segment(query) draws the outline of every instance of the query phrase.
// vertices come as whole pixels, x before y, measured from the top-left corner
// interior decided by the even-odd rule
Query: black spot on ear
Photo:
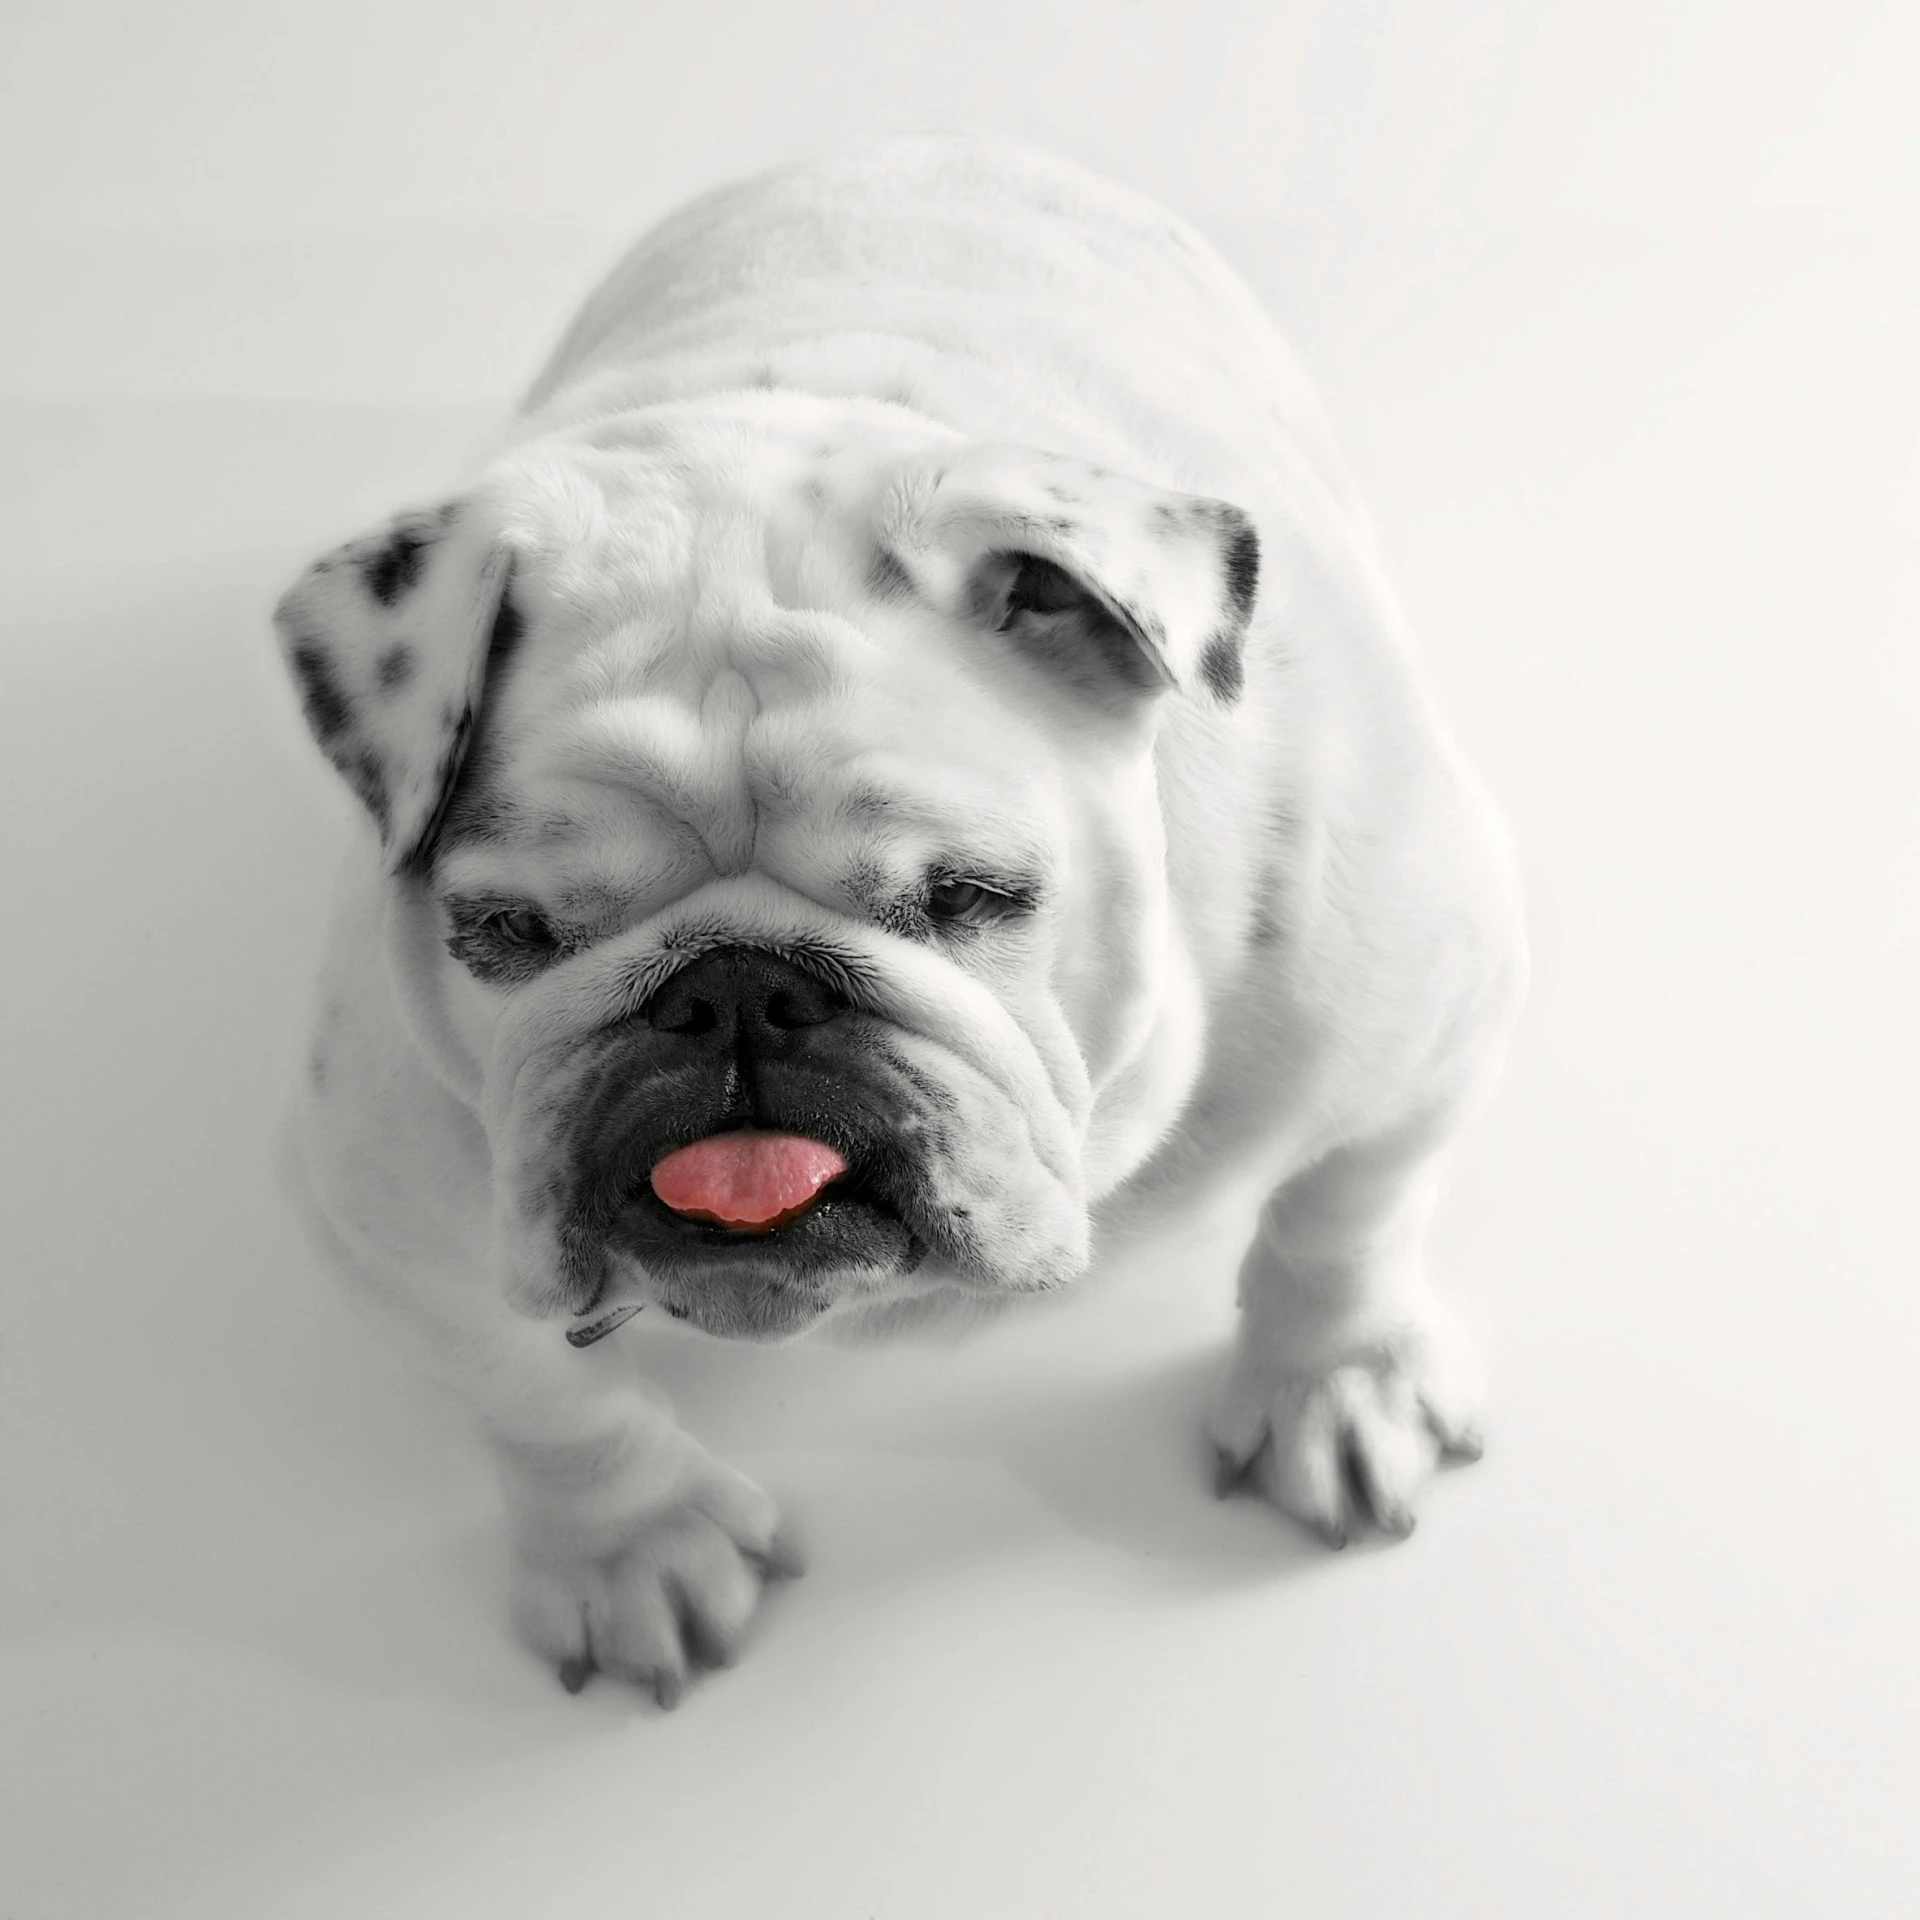
[[[381,653],[376,665],[378,684],[383,692],[392,693],[403,687],[412,676],[416,663],[412,648],[406,642],[395,642]]]
[[[411,589],[418,580],[424,555],[431,543],[415,526],[403,526],[394,532],[384,547],[363,558],[360,564],[362,581],[373,598],[383,606],[391,606],[401,594]]]
[[[877,549],[868,571],[867,586],[873,596],[884,601],[901,601],[914,597],[915,587],[911,577],[892,549],[883,546]]]
[[[290,651],[290,664],[300,690],[304,711],[314,734],[323,745],[345,732],[352,722],[352,705],[336,681],[332,663],[323,642],[305,637],[296,641]]]
[[[1244,668],[1237,628],[1234,633],[1217,635],[1207,644],[1199,663],[1199,675],[1215,696],[1224,703],[1231,704],[1239,698],[1244,686]]]
[[[1260,568],[1260,543],[1254,527],[1237,509],[1227,509],[1230,518],[1225,522],[1226,542],[1223,565],[1228,612],[1234,625],[1244,625],[1250,617],[1257,594]]]

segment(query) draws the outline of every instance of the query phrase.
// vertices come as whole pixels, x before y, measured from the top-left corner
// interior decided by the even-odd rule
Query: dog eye
[[[938,923],[976,925],[1002,917],[1016,910],[1020,903],[1009,896],[992,890],[976,882],[946,878],[931,885],[926,898],[926,908],[929,918]]]
[[[536,910],[525,906],[498,909],[487,915],[481,924],[486,932],[505,945],[528,952],[550,952],[558,943],[552,928]]]
[[[491,984],[510,985],[535,977],[565,952],[567,942],[536,908],[523,904],[495,904],[456,897],[447,903],[449,926],[446,949],[476,977]]]

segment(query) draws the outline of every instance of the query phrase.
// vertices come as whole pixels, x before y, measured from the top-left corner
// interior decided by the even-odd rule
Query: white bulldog
[[[320,559],[281,601],[276,622],[313,731],[378,828],[342,895],[298,1136],[319,1238],[468,1403],[499,1462],[514,1545],[517,1625],[571,1688],[603,1669],[676,1700],[690,1670],[730,1659],[770,1573],[794,1569],[769,1497],[686,1436],[604,1336],[645,1305],[727,1338],[779,1339],[831,1324],[881,1331],[952,1302],[982,1304],[1067,1287],[1087,1264],[1094,1209],[1233,1173],[1271,1188],[1240,1274],[1241,1332],[1211,1420],[1225,1486],[1243,1480],[1338,1545],[1358,1523],[1402,1533],[1438,1457],[1477,1449],[1472,1357],[1425,1283],[1420,1244],[1442,1150],[1488,1083],[1523,991],[1524,949],[1510,851],[1490,804],[1446,734],[1311,394],[1254,299],[1196,235],[1135,194],[1009,141],[916,139],[769,174],[702,199],[644,238],[586,306],[496,452],[458,491]]]

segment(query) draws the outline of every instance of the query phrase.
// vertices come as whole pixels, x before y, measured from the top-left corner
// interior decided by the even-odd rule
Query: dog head
[[[394,974],[416,1038],[482,1117],[493,1151],[497,1254],[508,1297],[530,1314],[577,1314],[633,1291],[715,1332],[763,1339],[939,1286],[995,1293],[1056,1287],[1086,1263],[1089,1201],[1153,1144],[1156,1089],[1184,1085],[1199,1044],[1170,913],[1152,740],[1166,702],[1232,703],[1259,564],[1252,528],[1237,510],[1030,450],[965,442],[881,404],[757,393],[648,411],[533,442],[493,463],[457,500],[398,520],[318,561],[282,600],[276,623],[313,732],[372,816],[393,886]],[[655,1179],[674,1154],[715,1140],[691,1159],[798,1142],[814,1150],[791,1200],[743,1218]]]

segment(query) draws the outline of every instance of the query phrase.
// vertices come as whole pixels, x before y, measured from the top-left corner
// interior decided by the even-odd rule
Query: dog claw
[[[662,1671],[654,1677],[653,1694],[657,1706],[664,1711],[671,1711],[678,1706],[684,1690],[684,1683],[678,1675]]]
[[[574,1696],[580,1693],[595,1671],[595,1666],[590,1654],[571,1655],[561,1662],[558,1669],[558,1679],[565,1690]]]
[[[1236,1460],[1227,1450],[1215,1448],[1212,1485],[1214,1496],[1222,1500],[1229,1498],[1243,1486],[1251,1470],[1252,1460]]]
[[[764,1577],[773,1580],[800,1578],[806,1573],[807,1565],[804,1553],[793,1541],[776,1535],[765,1552],[746,1556],[758,1566]]]
[[[695,1666],[703,1670],[722,1670],[734,1666],[737,1656],[737,1649],[719,1633],[704,1623],[696,1614],[683,1620],[682,1635],[686,1650]]]

